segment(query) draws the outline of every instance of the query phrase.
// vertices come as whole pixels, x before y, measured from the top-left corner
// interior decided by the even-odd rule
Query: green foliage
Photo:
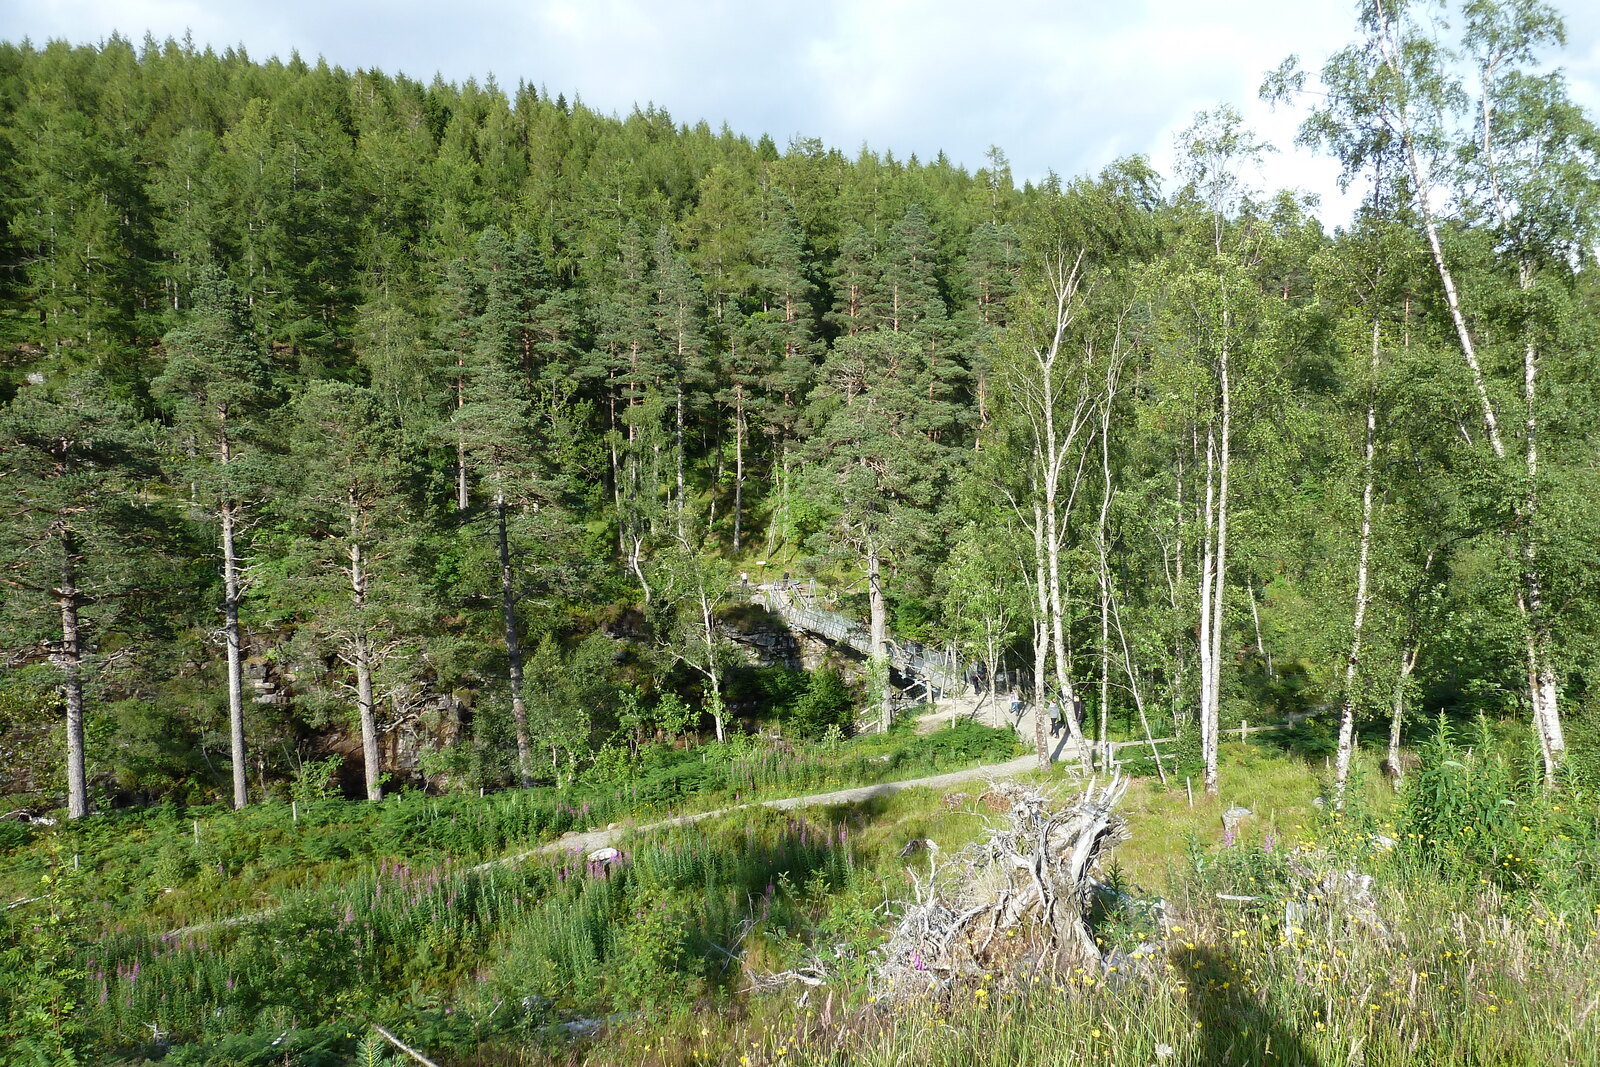
[[[1495,737],[1487,720],[1481,717],[1473,724],[1469,744],[1463,744],[1449,721],[1441,715],[1432,738],[1419,747],[1419,766],[1406,778],[1398,827],[1402,851],[1409,857],[1449,878],[1483,880],[1509,890],[1569,893],[1598,884],[1596,862],[1586,854],[1584,841],[1592,841],[1597,823],[1579,800],[1543,790],[1533,755]]]
[[[0,911],[0,1048],[10,1049],[10,1061],[26,1067],[52,1067],[79,1062],[76,1053],[87,1047],[89,1032],[83,1021],[86,943],[80,921],[81,885],[72,866],[56,858],[31,889],[35,896],[29,903]]]
[[[779,705],[779,716],[786,730],[798,737],[812,740],[821,739],[831,728],[846,732],[852,729],[855,700],[839,672],[824,668],[810,674],[806,681],[804,690],[794,695],[790,701]]]
[[[330,799],[336,795],[334,777],[343,761],[339,756],[332,755],[319,760],[304,760],[296,771],[290,786],[290,796],[296,803],[308,805],[318,801]]]

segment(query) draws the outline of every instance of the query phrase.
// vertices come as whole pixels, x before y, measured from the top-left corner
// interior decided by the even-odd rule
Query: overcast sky
[[[1259,180],[1262,185],[1300,187],[1324,196],[1330,219],[1346,215],[1333,183],[1337,168],[1290,146],[1298,115],[1271,112],[1255,98],[1261,75],[1292,52],[1313,69],[1352,36],[1354,3],[1344,0],[815,0],[807,4],[734,0],[143,0],[2,0],[0,37],[98,42],[116,30],[134,39],[184,35],[220,49],[241,43],[258,60],[296,50],[306,59],[457,81],[492,74],[508,89],[523,80],[613,114],[653,102],[681,122],[707,121],[753,137],[769,132],[781,148],[797,134],[852,152],[862,144],[929,160],[940,150],[971,170],[981,166],[991,143],[1006,151],[1018,180],[1091,172],[1128,153],[1148,154],[1164,173],[1170,169],[1173,137],[1202,108],[1233,102],[1257,131],[1283,148]],[[1557,0],[1569,24],[1569,48],[1559,59],[1590,113],[1600,113],[1600,4]]]

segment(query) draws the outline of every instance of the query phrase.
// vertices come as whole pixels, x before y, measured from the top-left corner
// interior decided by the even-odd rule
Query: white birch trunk
[[[1214,691],[1213,644],[1211,634],[1213,623],[1212,600],[1215,589],[1214,572],[1216,568],[1215,545],[1216,450],[1213,432],[1208,431],[1206,449],[1206,466],[1198,597],[1200,604],[1198,634],[1200,681],[1199,722],[1204,785],[1209,789],[1216,776],[1218,715]]]
[[[1336,755],[1335,786],[1335,805],[1342,810],[1355,747],[1354,723],[1355,715],[1354,694],[1359,673],[1362,632],[1368,603],[1369,571],[1374,485],[1374,466],[1376,427],[1376,379],[1380,354],[1380,323],[1376,317],[1373,322],[1371,353],[1369,364],[1370,392],[1366,414],[1364,456],[1364,479],[1361,522],[1358,545],[1357,586],[1350,650],[1346,663],[1344,695]]]

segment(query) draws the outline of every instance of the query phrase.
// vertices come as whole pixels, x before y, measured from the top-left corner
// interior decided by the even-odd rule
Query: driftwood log
[[[1007,809],[990,818],[986,835],[942,864],[931,850],[927,875],[911,872],[914,896],[886,946],[873,985],[879,997],[904,997],[940,992],[959,979],[997,970],[1016,973],[1100,959],[1086,916],[1099,883],[1094,876],[1112,848],[1127,838],[1126,823],[1113,809],[1127,789],[1127,780],[1117,777],[1105,784],[1092,782],[1070,802],[1063,803],[1052,790],[1009,781],[994,783],[986,796],[1008,800]]]

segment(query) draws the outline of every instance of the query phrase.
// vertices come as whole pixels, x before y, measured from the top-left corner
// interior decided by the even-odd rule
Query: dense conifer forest
[[[1219,726],[1307,711],[1399,758],[1409,723],[1443,710],[1525,720],[1551,780],[1592,735],[1596,618],[1595,127],[1535,57],[1560,24],[1472,5],[1450,59],[1410,21],[1378,12],[1321,73],[1330,90],[1302,136],[1336,154],[1366,198],[1353,221],[1328,233],[1298,197],[1249,187],[1257,143],[1228,106],[1196,117],[1171,177],[1132,157],[1093,175],[1017,185],[998,147],[982,169],[680,125],[655,108],[613,118],[525,85],[445,84],[156,40],[6,45],[0,53],[0,438],[4,438],[0,726],[8,792],[71,810],[176,798],[271,798],[308,763],[336,752],[377,799],[383,780],[457,788],[565,780],[629,738],[748,731],[781,719],[807,685],[754,670],[731,649],[725,623],[743,580],[814,577],[879,640],[917,638],[1071,706],[1073,736],[1193,730],[1211,770]],[[856,702],[887,702],[887,671],[877,667]],[[1263,90],[1290,96],[1305,78],[1290,63]]]

